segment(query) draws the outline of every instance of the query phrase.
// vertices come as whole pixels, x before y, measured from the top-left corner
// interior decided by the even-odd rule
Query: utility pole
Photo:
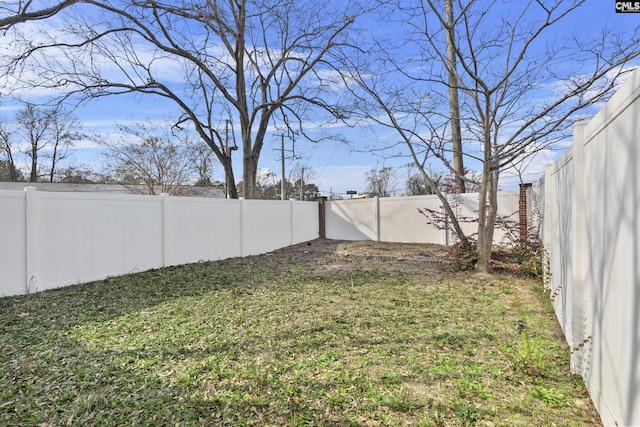
[[[458,87],[457,62],[455,48],[455,28],[453,4],[453,0],[445,0],[446,30],[447,63],[451,124],[451,134],[455,174],[454,178],[457,185],[457,190],[461,193],[465,193],[465,181],[463,177],[464,171],[462,148],[460,117],[460,107],[458,95]]]
[[[291,156],[289,159],[293,160],[296,159],[295,152],[295,140],[292,139],[292,150],[285,150],[284,139],[285,135],[281,133],[281,149],[280,147],[281,155],[281,200],[286,200],[286,187],[285,172],[286,174],[285,167],[285,162],[286,158],[285,153],[287,151],[291,151]]]
[[[230,140],[229,134],[230,120],[226,118],[225,135],[225,139],[223,143],[221,143],[223,151],[224,156],[230,159],[233,151],[237,150],[238,148],[235,142],[235,133],[232,132],[233,140],[233,145],[231,146],[229,142]],[[235,182],[229,180],[229,174],[225,173],[225,177],[226,197],[228,200],[230,197],[230,187],[235,186]],[[233,126],[232,122],[230,126]]]
[[[285,200],[286,191],[285,174],[285,159],[284,138],[284,134],[282,134],[281,137],[281,200]]]
[[[304,200],[304,167],[301,168],[300,183],[300,189],[299,200],[302,201]]]

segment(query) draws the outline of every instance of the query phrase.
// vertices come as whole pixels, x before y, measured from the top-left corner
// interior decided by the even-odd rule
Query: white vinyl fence
[[[548,282],[556,313],[572,351],[571,369],[583,377],[605,426],[625,426],[640,425],[640,215],[638,210],[640,206],[640,70],[636,70],[593,119],[576,125],[572,145],[557,162],[548,166],[544,177],[530,188],[528,198],[530,211],[540,211],[543,241],[548,252],[550,272]]]
[[[318,238],[318,205],[314,202],[212,199],[162,196],[133,196],[87,193],[65,193],[39,192],[29,188],[24,191],[0,191],[0,297],[23,294],[139,271],[173,265],[264,253],[286,246]]]
[[[440,201],[436,195],[419,196],[346,200],[327,202],[326,213],[326,237],[330,239],[355,240],[369,240],[408,243],[423,243],[450,244],[453,240],[453,230],[450,228],[442,230],[427,224],[427,218],[418,212],[418,209],[429,209],[439,212],[443,212]],[[519,191],[502,191],[498,195],[499,216],[517,225],[519,218]],[[467,193],[458,196],[457,213],[460,217],[477,217],[479,195],[475,193]],[[477,232],[477,223],[461,223],[463,230],[467,235]],[[505,234],[504,230],[496,229],[494,240],[497,244],[503,241]]]

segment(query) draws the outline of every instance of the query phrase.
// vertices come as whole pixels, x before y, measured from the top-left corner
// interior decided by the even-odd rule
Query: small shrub
[[[520,274],[531,277],[541,277],[543,273],[542,268],[542,262],[538,259],[529,259],[524,261],[520,265]]]
[[[519,341],[515,346],[504,348],[505,354],[512,360],[514,369],[529,376],[536,377],[549,377],[554,375],[555,371],[553,365],[548,362],[555,349],[548,346],[544,338],[536,336],[531,336],[528,331],[522,331],[520,337]]]
[[[450,246],[447,250],[450,261],[449,267],[455,271],[469,271],[474,269],[478,259],[477,252],[477,244],[475,240],[470,238],[467,243],[462,242],[458,242]]]
[[[504,272],[529,277],[542,278],[544,274],[544,264],[543,264],[545,253],[541,238],[536,234],[530,231],[526,240],[521,240],[520,236],[513,228],[515,225],[505,222],[500,225],[506,231],[502,246],[493,251],[490,265],[493,271]]]
[[[489,263],[491,271],[502,272],[529,277],[543,278],[544,274],[544,265],[545,253],[542,241],[536,233],[530,230],[526,239],[521,239],[518,224],[500,217],[496,222],[496,227],[504,231],[505,235],[500,246],[495,246]],[[474,269],[478,259],[476,235],[467,236],[467,243],[459,241],[447,248],[447,255],[450,261],[446,266],[453,271],[469,271]],[[419,211],[424,215],[428,217],[429,212]],[[465,218],[459,221],[468,222]]]

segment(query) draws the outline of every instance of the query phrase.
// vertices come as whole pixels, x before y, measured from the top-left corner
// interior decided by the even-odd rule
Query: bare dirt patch
[[[352,241],[336,240],[318,239],[306,243],[302,243],[285,249],[282,251],[318,253],[332,254],[347,257],[352,256],[388,258],[406,260],[426,261],[441,260],[446,256],[446,249],[443,245],[420,243],[399,243],[367,241]]]
[[[350,271],[370,265],[374,262],[387,268],[393,268],[401,265],[404,268],[421,268],[443,264],[446,260],[446,247],[442,245],[419,243],[401,243],[366,241],[353,241],[318,239],[277,250],[270,255],[277,258],[279,262],[287,262],[297,265],[301,263],[308,264],[308,268],[321,272],[339,272]]]

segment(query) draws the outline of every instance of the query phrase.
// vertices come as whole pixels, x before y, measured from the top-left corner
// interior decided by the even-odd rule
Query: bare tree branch
[[[216,0],[187,0],[179,5],[155,0],[143,2],[135,0],[109,1],[87,0],[81,3],[92,11],[67,16],[68,27],[38,43],[23,38],[19,55],[12,58],[7,70],[26,86],[65,91],[67,96],[80,95],[85,99],[133,92],[163,97],[173,102],[182,115],[175,122],[181,126],[189,122],[200,136],[211,148],[224,167],[228,184],[234,181],[230,150],[221,136],[221,130],[230,119],[237,125],[239,149],[243,157],[243,185],[251,187],[255,182],[258,163],[269,126],[284,122],[283,112],[290,111],[289,119],[296,118],[299,127],[319,112],[337,115],[337,109],[333,108],[330,74],[335,68],[332,55],[341,50],[350,48],[348,37],[355,20],[353,13],[363,13],[356,4],[327,6],[311,1],[240,0],[231,2]],[[253,194],[250,188],[245,188],[244,194]]]
[[[360,84],[351,90],[364,119],[394,130],[405,144],[415,163],[424,169],[426,156],[436,159],[452,173],[457,173],[452,161],[454,149],[451,127],[454,122],[453,112],[449,110],[449,91],[454,85],[460,94],[459,118],[461,123],[465,163],[478,161],[482,171],[480,182],[478,236],[479,267],[486,269],[489,261],[497,212],[497,192],[500,172],[565,139],[570,133],[572,124],[589,113],[589,107],[607,99],[619,83],[620,79],[640,54],[638,25],[624,33],[603,28],[600,33],[582,33],[573,39],[557,38],[553,35],[583,5],[584,0],[542,2],[533,0],[511,4],[509,8],[501,7],[500,2],[454,1],[454,17],[448,17],[440,3],[430,0],[398,1],[391,6],[403,16],[394,23],[406,30],[403,40],[377,40],[370,49],[379,59],[370,68],[352,71],[352,78]],[[452,46],[459,68],[454,79],[450,75],[454,68],[447,52],[447,42],[454,26],[458,38]],[[454,216],[448,211],[452,224],[456,223]],[[353,70],[355,61],[346,63]]]

